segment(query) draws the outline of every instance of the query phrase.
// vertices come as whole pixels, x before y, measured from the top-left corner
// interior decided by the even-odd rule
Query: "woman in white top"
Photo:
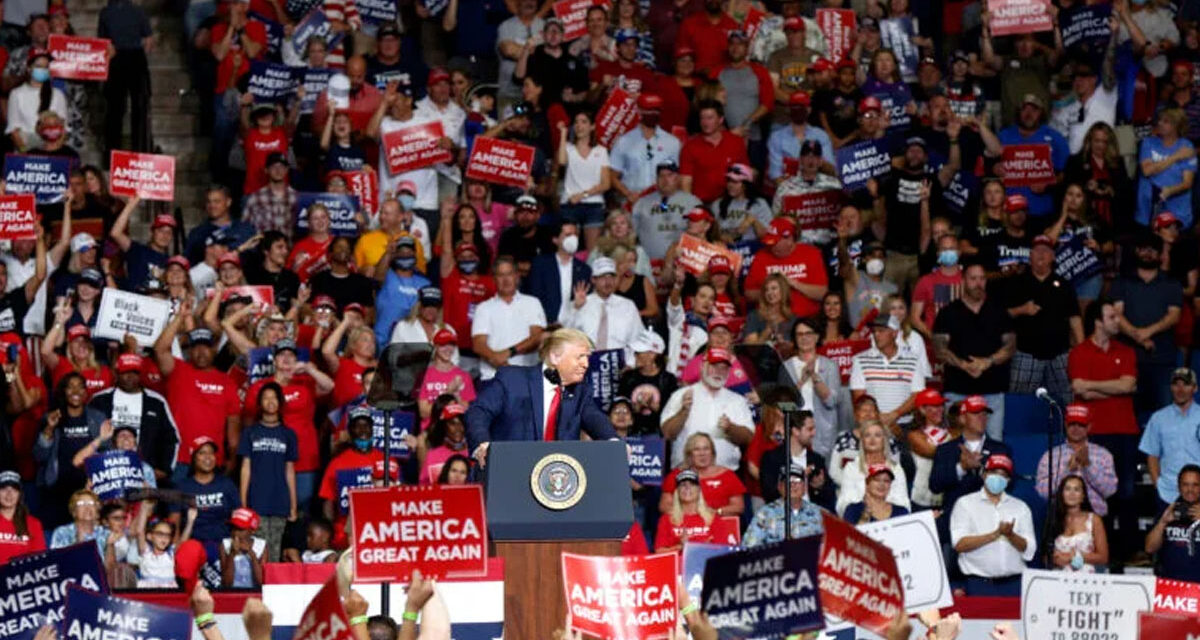
[[[605,223],[604,193],[612,186],[607,148],[595,143],[595,128],[591,113],[581,111],[575,115],[571,128],[573,136],[568,136],[568,126],[564,123],[559,123],[560,139],[556,163],[566,168],[560,205],[560,212],[564,220],[575,223],[584,229],[585,247],[590,250],[594,245]]]
[[[845,466],[843,470],[836,503],[836,510],[839,516],[843,514],[847,506],[863,500],[866,492],[867,469],[873,465],[886,464],[892,472],[894,479],[887,497],[887,502],[911,510],[911,504],[907,491],[907,480],[901,465],[889,455],[888,450],[890,436],[888,431],[880,422],[873,420],[861,425],[860,450],[857,460]]]
[[[21,153],[42,146],[43,140],[37,132],[37,124],[41,113],[48,110],[53,111],[66,123],[68,115],[68,106],[65,94],[52,86],[49,68],[50,54],[42,49],[29,63],[30,75],[28,80],[10,92],[8,102],[6,132],[10,137],[16,150]]]
[[[1053,565],[1056,570],[1092,573],[1099,567],[1106,567],[1109,559],[1106,531],[1100,517],[1092,510],[1083,479],[1077,475],[1066,475],[1059,484],[1055,499],[1053,539]]]
[[[902,295],[892,294],[885,302],[885,308],[889,314],[897,319],[901,325],[901,329],[896,336],[896,343],[901,353],[911,355],[917,359],[920,373],[927,379],[932,377],[932,372],[924,339],[920,333],[914,329],[909,316],[908,304]]]

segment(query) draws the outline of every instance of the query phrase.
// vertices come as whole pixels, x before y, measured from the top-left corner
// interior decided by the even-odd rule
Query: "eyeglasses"
[[[80,500],[75,503],[75,508],[86,507],[94,507],[98,506],[98,503],[92,500]]]

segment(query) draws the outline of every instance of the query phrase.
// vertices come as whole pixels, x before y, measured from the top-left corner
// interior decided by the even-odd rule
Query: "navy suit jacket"
[[[500,441],[542,441],[545,422],[543,403],[543,381],[542,364],[532,366],[506,366],[499,369],[494,379],[486,384],[466,413],[466,422],[468,442],[471,452],[483,442]],[[591,387],[586,380],[570,388],[565,388],[560,402],[556,440],[579,440],[581,431],[586,431],[593,440],[606,440],[618,437],[607,416],[597,406],[593,399]]]
[[[558,322],[558,316],[562,303],[559,273],[556,253],[538,255],[532,260],[529,276],[523,280],[523,293],[536,297],[541,303],[548,323]],[[572,258],[572,288],[579,282],[590,283],[591,269],[587,264],[576,258]]]
[[[960,445],[964,444],[964,438],[960,437],[939,445],[936,450],[929,483],[931,491],[943,494],[942,515],[938,523],[939,531],[945,541],[949,541],[949,528],[950,514],[956,501],[962,496],[979,491],[983,485],[981,470],[969,471],[959,480],[956,469],[960,457]],[[1012,458],[1011,448],[1004,443],[985,436],[984,443],[981,452],[983,461],[992,454],[1002,454]]]

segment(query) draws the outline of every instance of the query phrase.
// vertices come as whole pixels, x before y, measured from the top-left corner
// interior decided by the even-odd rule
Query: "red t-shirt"
[[[334,377],[334,387],[331,394],[332,400],[332,406],[341,407],[362,394],[362,375],[368,366],[358,364],[353,357],[342,357],[337,372]]]
[[[314,417],[316,409],[315,383],[309,376],[297,376],[288,384],[282,386],[285,404],[282,423],[294,432],[297,438],[298,458],[295,464],[295,472],[309,472],[318,469],[320,465],[320,454]],[[257,401],[259,390],[274,378],[265,378],[250,385],[246,393],[242,412],[243,420],[253,420],[257,414]]]
[[[286,154],[288,150],[288,139],[283,127],[272,127],[266,134],[256,128],[245,133],[243,144],[244,148],[246,167],[246,173],[243,192],[249,194],[267,185],[268,181],[265,170],[267,155],[276,152]]]
[[[730,31],[739,29],[739,25],[727,14],[722,12],[718,20],[714,25],[705,11],[698,11],[683,19],[676,42],[676,48],[689,47],[695,51],[695,63],[697,70],[703,73],[709,73],[719,67],[725,62],[728,45],[728,35]],[[719,186],[723,188],[723,180]]]
[[[1108,350],[1102,350],[1089,338],[1069,350],[1068,363],[1068,376],[1073,380],[1114,380],[1122,376],[1137,376],[1136,354],[1132,348],[1116,340],[1110,340]],[[1132,395],[1122,395],[1093,400],[1074,400],[1089,407],[1092,417],[1091,434],[1108,435],[1137,435],[1139,430],[1135,415]]]
[[[13,522],[0,515],[0,565],[5,564],[14,557],[46,549],[44,532],[41,523],[36,517],[26,514],[27,535],[18,537]]]
[[[77,371],[85,378],[87,395],[88,400],[96,393],[114,385],[114,376],[111,368],[97,367]],[[52,386],[56,388],[60,380],[68,374],[77,370],[67,357],[61,357],[51,374]]]
[[[780,446],[780,444],[763,436],[763,428],[761,423],[756,426],[755,434],[747,448],[744,460],[749,464],[753,464],[759,467],[761,474],[761,461],[764,454]],[[748,477],[746,483],[748,494],[761,497],[761,483],[752,477]]]
[[[943,308],[961,296],[962,288],[962,270],[958,269],[953,276],[946,276],[939,268],[919,278],[915,286],[912,298],[912,302],[922,301],[924,305],[921,319],[927,328],[932,329],[938,312]]]
[[[680,525],[674,525],[669,514],[663,514],[659,519],[654,541],[656,550],[661,548],[679,546],[684,539],[696,542],[712,542],[711,523],[705,523],[702,517],[698,514],[685,514]]]
[[[214,93],[219,95],[224,93],[235,84],[238,79],[249,71],[249,60],[242,50],[240,38],[235,35],[231,49],[218,63],[216,83],[214,87]],[[250,39],[260,45],[260,58],[267,46],[267,32],[264,24],[254,20],[248,20],[243,30]],[[213,26],[211,36],[212,42],[221,42],[229,28],[228,22],[221,22]]]
[[[471,348],[471,326],[477,305],[492,297],[496,290],[493,278],[488,275],[479,275],[473,278],[464,277],[455,267],[449,276],[440,282],[444,297],[443,316],[445,323],[451,326],[457,335],[459,349]]]
[[[734,472],[726,468],[722,468],[718,474],[707,477],[701,477],[701,493],[707,505],[714,510],[728,506],[732,497],[745,495],[746,488]],[[677,468],[671,471],[663,481],[662,490],[664,494],[674,493],[676,486],[676,479],[680,469]]]
[[[383,460],[383,453],[375,449],[363,454],[352,448],[347,448],[333,458],[327,467],[318,489],[318,498],[335,502],[338,498],[337,471],[351,469],[360,469],[364,467],[374,467],[375,463]],[[349,541],[345,533],[346,515],[337,514],[334,524],[334,534],[332,544],[336,549],[345,549]],[[335,513],[338,511],[335,504]]]
[[[659,126],[669,133],[673,133],[672,129],[677,126],[686,127],[691,104],[681,85],[671,76],[659,73],[655,78],[656,91],[663,101]]]
[[[600,61],[589,73],[589,80],[593,83],[604,84],[605,78],[609,77],[613,78],[612,87],[619,88],[632,93],[638,93],[650,90],[655,84],[655,74],[651,69],[640,63],[623,64],[618,61]]]
[[[328,267],[327,256],[327,250],[332,241],[334,236],[330,236],[325,242],[319,242],[308,236],[296,242],[288,258],[288,267],[296,273],[301,282],[306,283],[312,276]]]
[[[207,436],[219,443],[225,443],[226,419],[239,414],[241,407],[236,384],[229,375],[213,368],[199,370],[187,361],[176,359],[174,369],[167,378],[167,399],[180,434],[179,462],[190,463],[189,451],[191,441],[200,436]],[[223,462],[224,445],[217,450],[218,465]]]
[[[784,274],[789,280],[805,284],[820,285],[828,285],[828,279],[820,250],[808,244],[797,243],[792,252],[783,258],[776,257],[768,247],[756,252],[743,287],[747,292],[761,289],[767,275],[778,272]],[[816,315],[820,309],[820,301],[813,300],[792,289],[790,293],[792,313],[801,318]]]
[[[725,174],[731,164],[738,163],[749,164],[745,139],[724,129],[719,142],[715,145],[706,140],[702,134],[691,137],[682,147],[680,155],[680,174],[692,177],[692,193],[703,202],[707,203],[719,198],[725,191]]]
[[[161,370],[155,358],[151,357],[143,358],[141,372],[141,382],[144,387],[162,395],[166,394],[166,383]]]

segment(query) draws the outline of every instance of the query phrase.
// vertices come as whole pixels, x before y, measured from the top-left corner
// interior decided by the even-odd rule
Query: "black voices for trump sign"
[[[93,591],[107,593],[108,587],[103,566],[95,541],[86,541],[79,544],[18,557],[0,566],[0,640],[28,640],[33,638],[38,628],[46,624],[58,625],[62,621],[68,586],[76,584]]]
[[[782,638],[788,634],[823,628],[824,620],[817,585],[817,564],[822,542],[821,534],[708,558],[704,571],[701,606],[723,637],[734,636],[762,638]]]
[[[93,331],[95,337],[119,341],[123,340],[126,334],[133,336],[140,346],[147,347],[153,346],[169,319],[171,311],[171,301],[164,300],[111,288],[106,288],[102,297],[96,325]]]

